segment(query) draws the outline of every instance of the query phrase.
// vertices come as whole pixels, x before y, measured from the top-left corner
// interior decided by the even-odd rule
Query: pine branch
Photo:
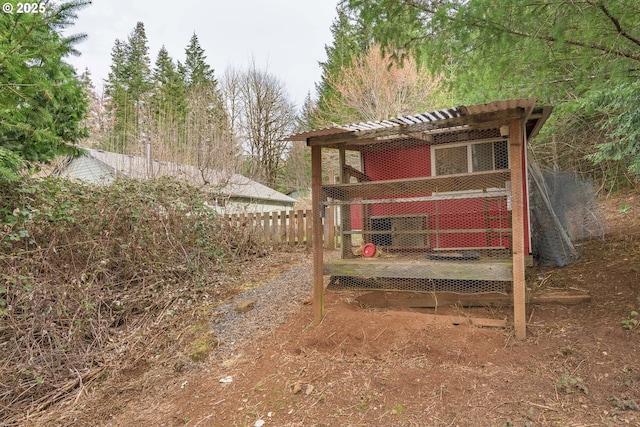
[[[635,44],[640,46],[640,39],[634,37],[622,28],[622,26],[619,20],[611,14],[604,4],[600,4],[597,6],[614,25],[618,33],[622,36]],[[589,3],[595,6],[592,2]]]
[[[554,43],[562,41],[562,44],[596,50],[611,55],[625,58],[640,62],[640,54],[636,54],[632,52],[617,50],[603,44],[585,42],[580,40],[572,39],[559,40],[558,38],[548,35],[535,33],[531,33],[508,27],[487,19],[468,21],[467,25],[480,29],[488,28],[499,33],[512,35],[527,39],[540,40]],[[623,29],[618,19],[614,17],[606,7],[602,3],[596,6],[592,1],[587,1],[588,4],[598,7],[609,19],[615,27],[617,33],[635,44],[640,45],[640,40],[634,37]],[[423,4],[417,3],[413,0],[402,0],[404,4],[422,11],[427,14],[436,14],[436,9],[430,8]],[[425,35],[421,37],[412,37],[406,44],[422,40],[426,40],[434,35]],[[451,22],[457,22],[457,14],[447,14],[445,18]]]

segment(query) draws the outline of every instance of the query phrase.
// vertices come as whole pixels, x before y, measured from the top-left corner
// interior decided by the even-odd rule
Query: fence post
[[[286,244],[287,240],[287,212],[285,211],[280,211],[280,236],[279,240],[282,245]]]
[[[297,244],[304,244],[304,236],[305,232],[304,219],[304,211],[302,210],[298,210],[297,213]]]
[[[295,211],[291,209],[288,213],[289,224],[288,225],[289,233],[288,240],[290,245],[293,246],[296,244],[295,239]]]
[[[305,228],[306,236],[306,244],[307,246],[311,246],[313,242],[313,238],[312,219],[313,218],[312,214],[312,210],[307,210],[305,211],[306,225],[306,230]],[[322,236],[322,232],[318,235]],[[322,244],[322,241],[318,243]]]
[[[264,212],[261,214],[256,214],[256,216],[260,222],[262,226],[264,243],[268,245],[270,242],[270,227],[269,220],[270,216],[268,212]]]

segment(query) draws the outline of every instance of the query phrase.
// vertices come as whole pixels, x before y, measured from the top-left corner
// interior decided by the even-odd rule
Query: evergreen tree
[[[180,64],[179,67],[180,72],[186,84],[189,89],[200,86],[213,83],[215,86],[217,83],[214,77],[214,70],[207,64],[204,50],[200,45],[197,35],[194,32],[185,51],[186,57],[184,64]]]
[[[81,125],[86,112],[87,102],[82,85],[79,81],[72,66],[63,60],[68,54],[78,54],[74,47],[85,35],[62,36],[61,31],[74,22],[78,10],[91,2],[77,0],[47,5],[45,13],[21,14],[3,14],[0,20],[0,176],[15,178],[16,169],[28,162],[46,161],[61,153],[78,153],[72,144],[87,134]]]
[[[318,128],[317,123],[317,118],[318,110],[317,105],[312,98],[309,92],[306,97],[300,113],[296,119],[297,126],[296,127],[296,132],[301,132],[313,130]]]
[[[345,0],[343,4],[387,47],[401,47],[414,52],[427,64],[445,72],[460,103],[485,102],[492,99],[533,96],[556,107],[554,115],[543,131],[554,132],[561,145],[537,149],[540,154],[565,153],[570,162],[587,157],[597,162],[620,161],[637,177],[640,173],[640,111],[637,100],[640,63],[640,4],[631,0],[607,0],[576,2],[572,0],[506,0],[498,3],[493,0],[450,0],[441,2],[381,0]],[[604,140],[599,140],[599,151],[593,152],[594,136],[605,134]],[[581,142],[573,139],[578,131],[581,135]]]
[[[150,62],[146,35],[143,22],[138,22],[128,38],[126,43],[116,39],[112,52],[112,62],[104,90],[109,98],[109,109],[113,119],[113,130],[109,147],[118,151],[125,151],[130,149],[136,144],[141,142],[141,129],[148,124],[143,123],[146,119],[144,114],[148,106],[146,105],[152,88]]]
[[[152,74],[152,82],[154,87],[152,96],[153,110],[156,114],[163,110],[172,112],[178,115],[184,115],[186,111],[185,98],[185,93],[186,89],[182,79],[173,60],[164,46],[162,46],[158,54]]]
[[[130,98],[133,102],[139,102],[143,100],[146,94],[148,94],[151,88],[151,73],[148,43],[143,22],[138,22],[129,37],[125,49],[125,71],[128,83]]]
[[[161,145],[167,148],[169,152],[174,152],[184,145],[184,131],[187,112],[186,97],[186,88],[173,60],[163,45],[158,54],[152,74],[153,89],[151,99],[151,112],[156,145]]]
[[[189,161],[201,168],[226,169],[225,163],[229,163],[229,157],[236,155],[236,148],[229,133],[228,120],[218,83],[214,76],[214,71],[206,61],[205,51],[200,45],[197,35],[194,32],[185,51],[185,64],[178,64],[178,72],[182,77],[186,90],[186,100],[189,113],[186,125],[186,140],[185,149],[190,155]]]
[[[131,114],[128,92],[128,83],[125,70],[126,61],[125,44],[117,38],[111,52],[111,65],[109,73],[105,83],[105,93],[107,97],[107,109],[111,124],[109,134],[109,138],[105,148],[119,152],[124,152],[128,143],[128,131],[130,127],[128,120],[130,120]]]
[[[340,2],[337,9],[337,17],[331,27],[333,38],[333,44],[324,47],[328,60],[320,63],[322,74],[321,82],[316,85],[318,97],[317,107],[319,114],[316,118],[316,127],[320,127],[341,121],[342,115],[334,113],[329,106],[339,104],[338,100],[341,95],[329,82],[336,80],[343,69],[350,66],[353,59],[365,54],[369,45],[372,41],[371,34],[366,27],[359,25],[357,16],[348,8]]]

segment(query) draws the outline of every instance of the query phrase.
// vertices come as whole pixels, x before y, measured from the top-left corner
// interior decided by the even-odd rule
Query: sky
[[[125,42],[139,20],[144,23],[152,66],[155,62],[158,52],[163,44],[174,61],[184,61],[185,49],[194,31],[217,78],[221,78],[228,66],[246,70],[253,61],[258,69],[265,70],[282,81],[292,101],[300,108],[308,92],[315,96],[315,84],[320,81],[321,71],[318,62],[326,60],[325,46],[333,43],[330,27],[336,15],[337,0],[176,0],[172,1],[154,0],[93,0],[93,4],[79,11],[78,18],[66,33],[85,33],[89,38],[76,46],[82,56],[66,58],[81,74],[86,67],[90,70],[94,84],[98,90],[102,88],[111,64],[111,51],[117,38]]]

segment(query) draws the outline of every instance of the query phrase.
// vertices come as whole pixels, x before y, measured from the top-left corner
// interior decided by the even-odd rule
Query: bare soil
[[[528,324],[526,341],[515,341],[512,329],[483,328],[466,325],[434,324],[428,320],[434,309],[372,309],[359,306],[354,292],[327,292],[326,316],[319,326],[311,327],[312,309],[308,301],[266,335],[256,336],[230,358],[222,359],[213,354],[204,362],[182,369],[154,365],[153,358],[124,374],[111,376],[87,389],[66,407],[53,408],[47,416],[34,420],[32,424],[124,426],[525,426],[640,426],[640,327],[623,328],[623,321],[633,319],[632,311],[640,311],[640,195],[631,191],[610,196],[604,201],[608,226],[607,239],[585,242],[583,259],[573,265],[555,269],[532,268],[528,271],[529,287],[537,292],[559,290],[591,293],[591,302],[576,305],[532,304],[527,307]],[[512,320],[511,307],[471,308],[454,307],[439,308],[437,313]],[[284,257],[289,268],[309,260],[309,254],[297,252],[275,259],[281,272]]]

